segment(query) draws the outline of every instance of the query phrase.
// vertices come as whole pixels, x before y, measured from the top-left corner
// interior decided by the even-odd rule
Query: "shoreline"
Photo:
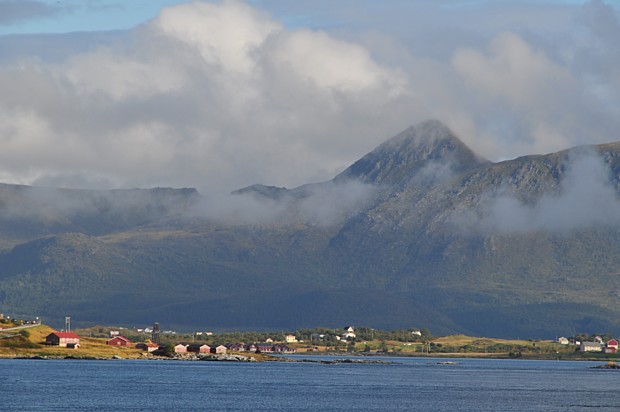
[[[0,355],[0,361],[4,359],[23,360],[99,360],[110,361],[129,360],[152,361],[172,361],[191,362],[196,361],[219,362],[240,362],[244,363],[267,362],[289,362],[344,363],[393,364],[398,362],[375,360],[371,358],[395,358],[446,359],[446,360],[469,359],[520,360],[590,362],[620,362],[620,358],[601,358],[593,356],[567,356],[547,355],[543,354],[534,356],[525,355],[517,358],[508,356],[508,354],[496,354],[474,353],[467,354],[459,353],[404,354],[383,353],[379,354],[344,353],[330,352],[323,353],[319,352],[301,353],[282,355],[258,354],[260,356],[248,356],[241,353],[233,353],[224,355],[204,354],[180,355],[168,357],[148,355],[138,356],[124,356],[116,354],[111,356],[97,356],[85,354],[56,354],[52,355],[44,354],[17,354],[9,356]],[[330,358],[330,360],[321,360],[320,357]]]

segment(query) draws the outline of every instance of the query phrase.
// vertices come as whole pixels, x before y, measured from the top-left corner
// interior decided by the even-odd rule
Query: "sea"
[[[445,359],[423,358],[373,358],[369,361],[383,360],[389,364],[361,363],[271,362],[247,363],[191,361],[146,360],[34,360],[8,359],[0,360],[0,411],[108,411],[112,410],[133,411],[464,411],[586,411],[600,410],[620,411],[620,370],[593,369],[599,362],[470,359]],[[311,359],[343,359],[311,357]]]

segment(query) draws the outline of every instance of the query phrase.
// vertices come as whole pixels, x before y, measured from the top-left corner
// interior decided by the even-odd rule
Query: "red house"
[[[46,344],[49,345],[64,347],[71,347],[75,348],[79,347],[80,342],[80,338],[77,334],[70,332],[54,332],[46,336]]]
[[[619,345],[618,341],[614,339],[610,339],[612,340],[607,341],[606,346],[608,348],[612,348],[617,350]]]
[[[118,335],[113,338],[108,340],[106,343],[109,345],[113,346],[117,346],[128,347],[132,345],[132,342],[128,339],[122,336]]]
[[[260,344],[260,343],[256,345],[258,351],[262,353],[270,353],[274,352],[274,348],[273,345],[269,344]]]

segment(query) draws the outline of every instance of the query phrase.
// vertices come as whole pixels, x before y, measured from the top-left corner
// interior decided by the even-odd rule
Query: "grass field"
[[[560,345],[552,341],[518,340],[473,337],[462,335],[450,335],[452,336],[437,337],[427,342],[403,342],[392,340],[381,341],[377,340],[358,342],[353,346],[343,342],[335,346],[320,345],[316,346],[301,342],[289,345],[300,353],[345,353],[352,351],[363,354],[385,354],[410,356],[459,357],[518,358],[536,359],[619,360],[618,355],[605,355],[601,353],[587,353],[575,352],[575,345]],[[22,331],[0,331],[0,358],[35,357],[62,358],[66,357],[108,359],[113,358],[134,359],[154,357],[132,347],[114,347],[106,344],[107,338],[93,338],[82,335],[79,349],[70,349],[45,345],[45,337],[55,330],[45,325],[39,325]],[[269,355],[244,352],[240,355],[253,357],[260,361],[271,360]]]
[[[26,330],[29,336],[25,337],[21,335],[3,339],[0,339],[0,357],[31,357],[35,356],[48,357],[63,357],[67,356],[101,358],[111,358],[115,356],[119,356],[123,358],[140,358],[144,357],[141,351],[133,348],[121,348],[108,346],[105,339],[81,338],[79,349],[70,349],[45,345],[45,337],[56,330],[44,325],[40,325]],[[25,341],[31,343],[35,347],[23,347]],[[0,333],[0,338],[5,335],[9,333]]]

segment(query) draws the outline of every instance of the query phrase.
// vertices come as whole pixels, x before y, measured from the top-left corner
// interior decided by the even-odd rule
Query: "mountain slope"
[[[336,181],[346,179],[357,179],[367,183],[386,185],[399,185],[406,184],[417,177],[417,183],[433,183],[474,168],[478,166],[490,163],[473,152],[458,139],[445,125],[435,120],[429,120],[407,129],[379,146],[356,162],[336,177]]]
[[[51,191],[55,206],[51,210],[23,196],[17,198],[32,211],[14,218],[6,215],[0,223],[0,235],[11,248],[0,254],[0,311],[25,311],[44,316],[70,315],[85,322],[146,324],[156,321],[183,327],[258,328],[291,328],[322,325],[336,327],[351,323],[383,328],[424,326],[436,333],[458,332],[509,337],[550,337],[583,331],[620,333],[620,205],[620,142],[492,163],[479,157],[438,121],[430,121],[412,127],[384,143],[330,181],[289,189],[256,185],[234,192],[232,204],[245,207],[226,211],[226,218],[206,211],[210,202],[191,190],[84,192]],[[24,187],[0,189],[0,205],[10,204]],[[71,199],[71,208],[60,207],[64,198]],[[40,225],[46,219],[56,224]]]

